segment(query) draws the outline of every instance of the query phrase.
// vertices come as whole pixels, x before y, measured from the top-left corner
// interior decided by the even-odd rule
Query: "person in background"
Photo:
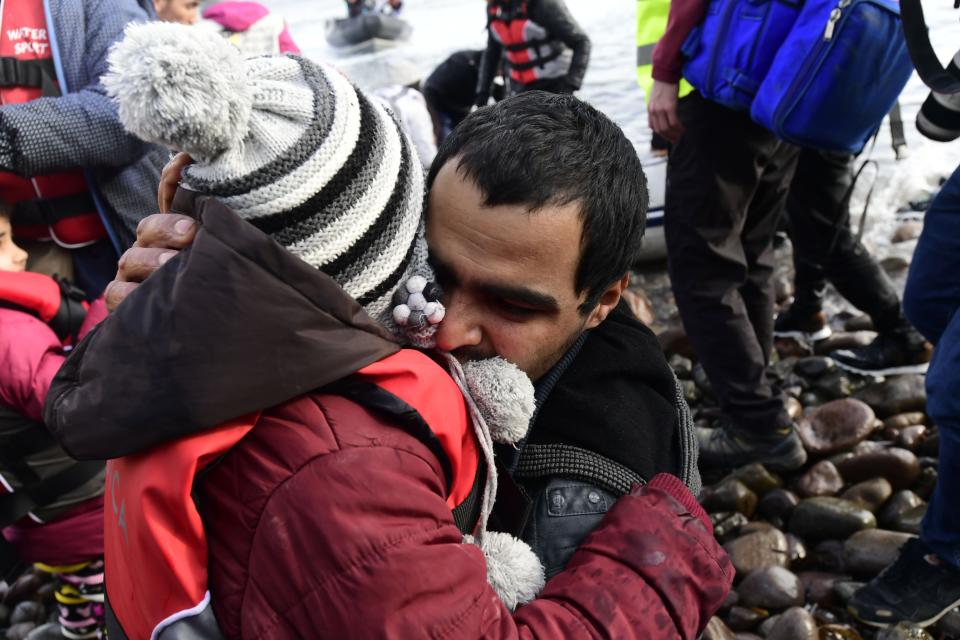
[[[105,94],[99,79],[106,70],[107,51],[130,22],[149,20],[151,12],[135,0],[7,0],[0,5],[0,57],[7,76],[0,86],[0,199],[11,204],[14,233],[31,254],[60,253],[70,261],[76,284],[94,300],[115,273],[117,256],[132,243],[140,213],[149,209],[168,152],[126,134],[117,117],[117,108]]]
[[[443,141],[453,128],[467,116],[473,106],[478,79],[479,66],[483,50],[461,50],[453,53],[432,71],[424,81],[421,89],[435,123],[435,131],[438,144]],[[503,98],[502,91],[498,95],[494,92],[495,101]]]
[[[531,90],[540,90],[556,93],[572,93],[580,89],[590,60],[591,43],[589,38],[570,13],[563,0],[486,0],[488,41],[480,63],[474,105],[485,106],[490,98],[494,79],[504,58],[505,74],[509,76],[509,95]]]
[[[834,351],[830,355],[839,366],[861,374],[882,375],[925,372],[931,356],[931,347],[905,317],[895,287],[881,267],[850,228],[849,203],[853,182],[853,155],[805,149],[800,154],[797,169],[790,186],[786,210],[795,268],[795,294],[793,304],[779,314],[774,324],[774,336],[812,341],[826,339],[831,333],[822,306],[827,280],[853,305],[870,316],[879,336],[867,346]]]
[[[77,463],[65,453],[42,423],[42,409],[52,380],[65,359],[67,346],[84,335],[107,314],[102,298],[86,309],[72,290],[46,275],[26,272],[27,252],[17,246],[12,236],[8,207],[0,207],[0,363],[0,489],[0,578],[11,582],[24,563],[35,563],[36,569],[54,575],[61,633],[65,638],[97,638],[104,628],[103,595],[103,512],[104,466],[102,462]]]
[[[751,121],[748,113],[735,111],[693,92],[680,99],[683,56],[680,47],[707,11],[707,0],[672,0],[666,30],[655,46],[652,59],[652,85],[648,115],[651,128],[674,145],[669,153],[664,222],[671,284],[687,335],[719,398],[723,414],[713,428],[697,427],[701,462],[724,469],[756,461],[778,470],[794,470],[806,463],[806,453],[785,406],[785,397],[767,373],[773,345],[774,301],[772,277],[774,266],[773,242],[797,162],[799,148],[777,139],[772,132]]]
[[[244,56],[290,53],[299,55],[301,51],[292,38],[286,23],[280,14],[270,12],[266,7],[257,2],[227,0],[213,5],[204,10],[198,26],[208,26],[227,38],[229,42],[238,48]]]
[[[153,5],[158,19],[168,22],[176,22],[184,24],[193,24],[197,22],[199,17],[200,0],[153,0]]]
[[[956,274],[960,271],[960,171],[958,167],[947,181],[925,214],[923,231],[914,253],[903,298],[903,308],[908,318],[935,347],[926,377],[927,415],[939,430],[938,479],[922,522],[919,537],[908,540],[901,548],[895,561],[853,596],[848,607],[858,619],[873,626],[888,627],[904,620],[923,627],[931,625],[956,607],[960,601],[960,517],[956,502],[960,484],[960,396],[957,392],[960,375],[960,285]]]

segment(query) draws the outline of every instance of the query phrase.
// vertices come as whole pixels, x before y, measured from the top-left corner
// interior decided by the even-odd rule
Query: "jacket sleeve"
[[[41,422],[45,398],[55,375],[65,359],[61,345],[55,333],[42,321],[23,312],[7,309],[0,309],[0,362],[4,363],[0,377],[0,401],[30,420]]]
[[[491,93],[491,88],[493,80],[496,75],[498,66],[502,56],[502,45],[492,36],[488,34],[488,40],[486,48],[481,57],[478,72],[478,80],[475,95],[475,104],[481,105],[485,105]]]
[[[0,106],[0,168],[27,177],[80,168],[124,166],[140,158],[148,147],[144,143],[126,132],[118,118],[116,106],[107,95],[99,79],[108,69],[107,58],[110,46],[122,37],[124,26],[129,22],[147,20],[147,13],[133,0],[100,0],[83,3],[85,28],[84,59],[86,76],[93,80],[85,87],[69,87],[70,92],[60,97],[40,98],[27,103]],[[77,28],[65,23],[61,28]],[[72,52],[60,51],[62,56]]]
[[[688,512],[699,507],[680,481],[666,475],[620,500],[572,559],[568,568],[550,580],[540,597],[514,612],[507,610],[487,583],[483,553],[475,546],[463,544],[443,497],[443,481],[435,465],[408,451],[383,447],[346,450],[319,459],[303,468],[271,496],[255,534],[244,605],[250,619],[242,623],[242,636],[269,638],[309,637],[321,628],[328,637],[535,638],[679,638],[693,640],[728,593],[734,574],[724,553],[714,540],[709,525]],[[265,598],[266,612],[255,613]]]
[[[683,61],[681,51],[681,47],[691,31],[702,19],[705,14],[707,6],[707,0],[671,0],[666,30],[654,49],[652,75],[655,80],[674,84],[679,82],[682,77],[682,71]]]
[[[559,40],[572,49],[573,54],[566,81],[575,91],[580,89],[589,64],[591,49],[591,41],[585,32],[570,13],[564,0],[543,0],[532,5],[531,16],[534,21],[542,25],[552,37]]]

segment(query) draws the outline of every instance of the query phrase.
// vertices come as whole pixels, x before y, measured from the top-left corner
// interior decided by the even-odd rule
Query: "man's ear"
[[[628,288],[630,280],[629,274],[625,274],[622,278],[612,283],[601,295],[597,305],[590,313],[585,326],[587,330],[594,328],[604,321],[612,310],[616,307],[620,300],[624,291]]]

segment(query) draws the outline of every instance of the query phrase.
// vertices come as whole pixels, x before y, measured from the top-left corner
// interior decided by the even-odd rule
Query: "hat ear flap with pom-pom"
[[[506,607],[512,610],[536,598],[545,585],[545,574],[542,564],[530,546],[513,536],[502,532],[487,531],[480,541],[469,535],[464,536],[464,542],[477,545],[483,552],[487,569],[487,580]]]

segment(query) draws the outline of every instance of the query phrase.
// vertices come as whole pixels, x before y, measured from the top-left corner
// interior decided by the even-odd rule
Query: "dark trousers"
[[[960,386],[960,268],[960,168],[958,168],[942,188],[925,215],[923,231],[914,254],[904,295],[904,309],[909,319],[925,337],[935,344],[933,359],[926,375],[927,413],[939,430],[939,476],[921,527],[921,537],[941,558],[960,569],[960,512],[957,508],[957,494],[960,489],[960,395],[957,391]]]
[[[896,289],[884,271],[851,231],[848,212],[850,188],[853,180],[852,166],[853,158],[850,154],[825,152],[804,149],[801,153],[791,186],[787,206],[789,229],[794,252],[796,296],[795,304],[812,313],[821,310],[824,290],[828,279],[845,299],[871,317],[878,331],[887,331],[900,327],[904,322]]]
[[[680,101],[679,114],[686,131],[669,154],[665,209],[665,230],[672,287],[687,334],[721,402],[722,409],[740,427],[762,433],[789,423],[781,393],[768,379],[766,370],[772,346],[774,253],[772,243],[796,165],[799,149],[776,139],[773,134],[751,121],[748,114],[735,112],[692,94]]]

